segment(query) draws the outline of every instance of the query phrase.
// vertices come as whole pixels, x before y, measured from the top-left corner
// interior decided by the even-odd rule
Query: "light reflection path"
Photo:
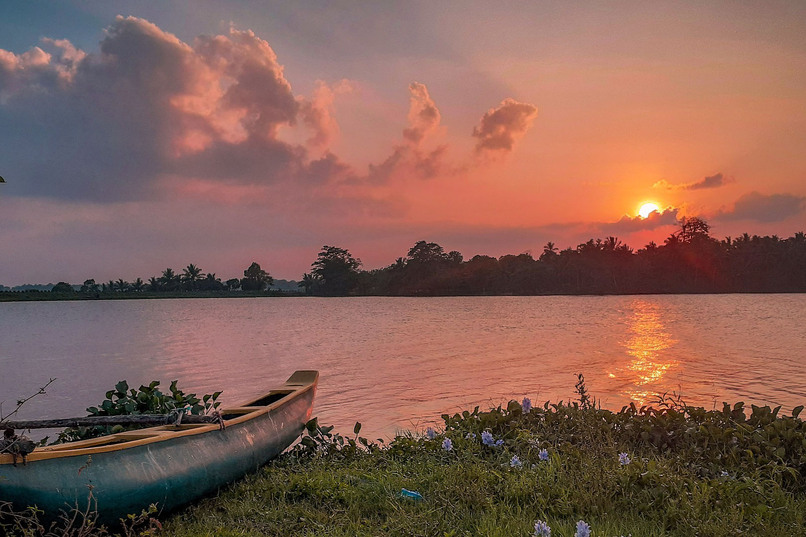
[[[659,304],[642,298],[636,298],[631,302],[632,314],[628,322],[628,330],[630,337],[622,344],[626,347],[627,355],[633,359],[619,373],[627,376],[631,383],[623,393],[627,398],[641,405],[657,397],[667,383],[664,377],[669,370],[677,367],[679,363],[664,352],[675,346],[677,342],[666,329],[662,317],[663,313]]]

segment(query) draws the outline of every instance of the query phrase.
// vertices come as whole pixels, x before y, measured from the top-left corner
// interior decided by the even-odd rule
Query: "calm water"
[[[388,437],[402,429],[420,429],[439,420],[439,415],[480,405],[485,408],[528,395],[535,403],[574,397],[575,372],[584,373],[589,391],[606,407],[617,409],[630,400],[647,403],[658,393],[677,391],[689,402],[710,408],[724,400],[783,405],[785,410],[806,402],[806,295],[683,295],[675,296],[570,297],[359,298],[330,299],[296,298],[0,303],[0,399],[7,414],[18,398],[29,395],[53,376],[58,379],[44,395],[27,404],[20,417],[66,417],[84,414],[85,407],[99,403],[117,381],[126,378],[131,385],[179,379],[179,387],[202,394],[222,390],[224,403],[237,403],[283,382],[295,369],[318,369],[321,373],[315,415],[346,433],[358,419],[369,437]]]

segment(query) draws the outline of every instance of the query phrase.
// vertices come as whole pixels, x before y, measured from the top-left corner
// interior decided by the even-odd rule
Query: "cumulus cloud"
[[[537,108],[533,105],[519,102],[507,97],[498,108],[491,109],[483,116],[479,125],[473,129],[472,136],[478,139],[475,148],[476,154],[484,154],[492,156],[507,154],[512,151],[517,140],[525,134],[537,116]]]
[[[440,112],[431,98],[425,85],[414,81],[409,87],[410,93],[410,108],[408,116],[410,127],[403,130],[403,137],[415,145],[419,144],[428,134],[436,130],[439,126],[441,118]]]
[[[441,115],[425,84],[414,82],[409,86],[410,102],[408,117],[409,126],[403,130],[404,143],[394,147],[393,151],[381,164],[370,164],[367,179],[372,183],[384,182],[397,175],[404,175],[430,179],[444,172],[451,173],[444,162],[448,147],[445,143],[431,148],[425,146],[427,139],[439,130]]]
[[[44,40],[54,53],[36,47],[20,55],[0,50],[0,140],[9,151],[6,166],[25,180],[20,193],[28,195],[109,200],[149,198],[162,174],[195,176],[255,183],[272,183],[307,169],[305,149],[283,142],[278,136],[281,127],[295,125],[300,115],[314,128],[316,141],[323,144],[335,126],[327,111],[328,92],[322,88],[307,105],[294,95],[272,48],[252,32],[231,29],[228,35],[200,36],[191,46],[146,20],[119,16],[105,33],[98,53],[86,54],[65,41]]]
[[[303,121],[313,130],[314,134],[308,141],[310,145],[318,148],[323,147],[328,147],[339,132],[339,127],[333,112],[333,106],[336,95],[352,92],[353,88],[352,84],[347,80],[343,80],[332,86],[320,80],[310,100],[301,99]]]
[[[83,52],[66,40],[43,39],[39,46],[20,54],[0,50],[0,156],[6,173],[17,178],[11,195],[106,202],[169,198],[189,194],[221,192],[214,184],[223,184],[250,193],[293,182],[315,187],[330,185],[333,196],[340,196],[339,185],[362,185],[369,204],[377,195],[372,189],[398,178],[430,178],[455,174],[460,168],[448,160],[449,146],[442,141],[441,113],[425,84],[414,82],[409,87],[408,121],[390,155],[360,175],[329,149],[339,131],[333,108],[338,95],[352,90],[351,82],[319,83],[310,98],[295,94],[272,47],[251,31],[232,28],[223,35],[201,36],[188,43],[144,19],[119,16],[106,30],[96,52]],[[473,133],[477,140],[475,152],[490,155],[508,154],[536,117],[536,107],[508,99],[486,113]],[[307,129],[303,137],[289,128]]]
[[[652,187],[655,188],[670,190],[692,190],[718,188],[726,184],[734,182],[733,178],[725,177],[721,172],[714,175],[705,177],[701,180],[689,183],[675,185],[671,184],[664,180],[656,182]]]
[[[615,234],[632,233],[638,231],[655,229],[659,227],[678,224],[678,216],[679,208],[669,207],[660,212],[655,211],[651,213],[645,218],[638,216],[632,217],[628,215],[624,215],[620,220],[614,223],[606,223],[600,224],[601,230],[608,234]]]
[[[722,209],[715,217],[721,220],[749,220],[761,222],[779,222],[803,212],[806,207],[806,197],[789,194],[779,194],[765,195],[754,191],[739,197],[731,209]]]

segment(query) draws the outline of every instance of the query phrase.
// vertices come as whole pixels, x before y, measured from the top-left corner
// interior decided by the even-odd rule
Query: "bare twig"
[[[2,403],[0,403],[0,425],[1,427],[8,418],[17,414],[21,407],[26,403],[32,399],[40,395],[46,394],[46,390],[51,384],[57,380],[56,378],[50,378],[50,380],[35,393],[23,399],[17,401],[16,407],[13,411],[6,415],[2,415]]]

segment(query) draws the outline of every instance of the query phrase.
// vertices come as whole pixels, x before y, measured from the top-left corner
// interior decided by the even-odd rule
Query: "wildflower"
[[[476,434],[471,432],[470,432],[464,437],[467,439],[471,439],[475,440],[476,438]]]
[[[724,478],[728,478],[730,475],[728,471],[722,470],[720,474],[720,477]]]
[[[452,442],[449,438],[445,438],[442,443],[442,448],[446,451],[451,451],[453,447]]]
[[[622,466],[630,464],[631,460],[627,453],[623,452],[619,454],[619,462]]]
[[[517,455],[513,455],[513,456],[510,461],[510,467],[515,468],[521,468],[522,466],[522,462],[518,457]]]
[[[481,435],[482,443],[485,445],[490,446],[494,445],[494,440],[492,434],[488,431],[484,431]]]
[[[547,522],[540,520],[535,522],[534,529],[535,527],[534,537],[551,537],[551,530]]]
[[[548,454],[547,449],[543,449],[539,451],[538,456],[541,461],[546,461],[550,458]]]
[[[523,414],[527,414],[531,411],[532,407],[532,403],[530,399],[526,397],[525,396],[521,403]]]
[[[435,439],[436,435],[436,431],[433,428],[429,427],[426,430],[426,436],[431,440]]]
[[[590,537],[591,533],[590,525],[585,522],[581,520],[576,523],[576,531],[573,537]]]

